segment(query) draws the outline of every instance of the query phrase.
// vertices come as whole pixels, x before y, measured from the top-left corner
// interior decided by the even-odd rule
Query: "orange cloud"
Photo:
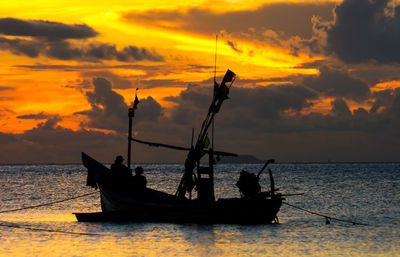
[[[371,89],[372,92],[377,92],[385,90],[392,90],[396,88],[400,87],[400,81],[394,80],[392,81],[387,81],[375,84]]]

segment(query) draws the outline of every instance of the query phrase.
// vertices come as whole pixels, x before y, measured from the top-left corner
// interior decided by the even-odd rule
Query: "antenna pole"
[[[214,99],[217,93],[216,84],[217,86],[216,81],[216,74],[217,58],[217,48],[218,38],[218,34],[216,34],[216,40],[215,51],[215,55],[214,72]],[[214,119],[212,122],[212,147],[214,150]]]
[[[217,46],[218,38],[218,34],[216,34],[216,38],[215,53],[215,58],[214,73],[214,83],[216,80],[216,73],[217,57]]]

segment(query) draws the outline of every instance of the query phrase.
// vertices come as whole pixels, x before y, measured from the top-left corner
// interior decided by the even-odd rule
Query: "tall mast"
[[[177,190],[176,195],[180,197],[184,198],[187,192],[190,194],[196,183],[193,172],[194,169],[202,157],[204,153],[205,148],[208,135],[208,130],[212,124],[215,116],[219,111],[222,104],[224,100],[228,99],[229,89],[234,81],[236,75],[228,69],[220,85],[216,84],[217,86],[217,92],[213,98],[206,117],[202,124],[201,128],[195,147],[190,150],[185,161],[185,170],[180,183]],[[225,84],[231,82],[229,86]]]

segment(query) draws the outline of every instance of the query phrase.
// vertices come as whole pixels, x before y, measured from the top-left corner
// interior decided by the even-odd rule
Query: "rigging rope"
[[[4,227],[17,228],[36,231],[50,232],[57,233],[71,234],[80,235],[85,235],[94,236],[101,235],[96,233],[76,232],[67,231],[59,230],[46,229],[36,228],[18,225],[16,224],[10,224],[0,223],[0,226]],[[42,204],[33,206],[28,206],[20,208],[8,210],[0,211],[0,213],[4,213],[17,211],[21,210],[37,208],[39,207],[51,205],[76,199],[84,197],[98,193],[98,191],[88,193],[61,200],[56,201]]]
[[[33,206],[28,206],[20,208],[15,209],[7,210],[0,211],[0,213],[4,213],[17,211],[21,210],[37,208],[39,207],[51,205],[72,200],[79,198],[85,197],[99,192],[97,191],[89,193],[87,193],[82,195],[76,196],[69,198],[52,202],[42,204]]]
[[[369,224],[359,222],[355,222],[355,221],[339,219],[334,217],[329,216],[315,212],[309,210],[293,205],[286,202],[282,202],[282,203],[294,208],[297,209],[304,211],[311,214],[323,217],[327,220],[327,224],[329,224],[329,221],[332,220],[336,220],[338,221],[350,223],[354,225],[363,225],[367,226]]]

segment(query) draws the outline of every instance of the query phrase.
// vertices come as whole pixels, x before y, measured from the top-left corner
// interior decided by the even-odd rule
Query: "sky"
[[[216,150],[252,155],[263,160],[273,158],[278,162],[375,161],[400,161],[400,19],[400,0],[354,0],[332,1],[298,0],[288,1],[231,0],[161,1],[103,0],[91,1],[62,0],[10,1],[0,0],[0,163],[79,163],[82,150],[102,162],[112,162],[117,154],[126,156],[128,123],[127,112],[135,97],[135,88],[140,100],[133,123],[133,135],[139,139],[186,147],[190,147],[192,128],[198,133],[212,99],[215,62],[216,66],[216,79],[219,83],[228,68],[238,76],[230,89],[229,97],[216,117],[214,142]],[[154,148],[133,143],[132,162],[183,162],[187,153],[173,150]]]

